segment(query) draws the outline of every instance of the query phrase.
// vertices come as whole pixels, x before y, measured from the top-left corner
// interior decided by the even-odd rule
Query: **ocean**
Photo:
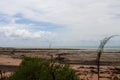
[[[52,47],[46,46],[16,46],[16,48],[61,48],[74,49],[98,49],[99,46],[50,46]],[[104,49],[120,49],[120,46],[105,46]]]

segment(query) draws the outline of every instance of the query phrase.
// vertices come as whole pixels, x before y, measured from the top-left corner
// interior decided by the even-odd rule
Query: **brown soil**
[[[68,55],[62,55],[61,58],[60,62],[63,63],[68,63],[72,66],[70,67],[75,70],[77,75],[80,75],[78,76],[82,79],[88,80],[86,79],[93,80],[97,80],[97,69],[95,61],[96,57],[97,56],[95,52],[91,51],[92,52],[84,50],[83,52],[83,50],[79,52],[77,51],[73,51]],[[5,54],[0,55],[0,71],[1,71],[3,76],[8,76],[20,66],[18,65],[22,62],[21,61],[22,56],[37,56],[49,59],[51,58],[50,52],[49,55],[47,51],[46,52],[48,54],[41,54],[41,53],[46,51],[43,51],[39,53],[28,52],[30,53],[22,53],[18,52],[13,55],[9,55],[11,54],[3,55]],[[108,55],[108,53],[103,54],[101,58],[101,64],[102,66],[100,68],[100,80],[110,80],[110,78],[117,77],[119,77],[120,79],[120,58],[119,60],[120,54],[114,54],[114,52]],[[56,54],[55,56],[54,54],[53,56],[56,61],[57,58]],[[54,53],[53,51],[52,55]],[[66,53],[68,53],[67,51]]]

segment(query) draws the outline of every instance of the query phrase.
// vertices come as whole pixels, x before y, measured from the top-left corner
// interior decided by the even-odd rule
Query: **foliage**
[[[115,77],[110,80],[120,80],[120,78],[116,77]]]
[[[50,63],[50,61],[43,59],[35,57],[33,58],[29,57],[25,57],[22,62],[18,70],[17,70],[7,79],[10,80],[79,80],[78,76],[77,76],[73,70],[68,66],[70,65],[63,65],[54,63]]]
[[[120,36],[120,35],[111,35],[113,36],[106,37],[102,40],[100,44],[98,49],[97,60],[98,73],[98,80],[100,79],[100,61],[101,55],[104,49],[104,47],[109,40],[114,37],[119,36]]]

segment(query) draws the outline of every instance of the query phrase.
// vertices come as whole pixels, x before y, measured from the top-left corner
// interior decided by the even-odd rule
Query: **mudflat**
[[[93,49],[42,49],[34,48],[34,49],[29,48],[23,49],[25,48],[1,48],[0,51],[0,70],[1,70],[3,75],[6,76],[8,76],[14,71],[18,68],[22,60],[23,56],[40,57],[45,58],[49,60],[52,58],[53,61],[58,62],[61,64],[70,64],[71,68],[75,70],[77,75],[82,79],[87,79],[87,78],[91,80],[97,80],[97,69],[96,62],[97,54],[97,50]],[[109,49],[111,50],[105,50],[102,54],[100,64],[101,64],[100,69],[100,80],[108,80],[113,77],[119,77],[120,79],[120,50],[113,50]]]

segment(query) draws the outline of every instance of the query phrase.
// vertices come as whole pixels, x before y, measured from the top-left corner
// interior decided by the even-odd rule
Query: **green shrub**
[[[120,80],[120,78],[116,77],[115,77],[110,80]]]
[[[25,57],[20,65],[19,69],[14,72],[8,79],[9,80],[79,80],[78,76],[77,76],[73,70],[68,66],[70,65],[62,65],[58,64],[50,63],[50,61],[43,59],[35,57],[33,58],[29,57]]]

